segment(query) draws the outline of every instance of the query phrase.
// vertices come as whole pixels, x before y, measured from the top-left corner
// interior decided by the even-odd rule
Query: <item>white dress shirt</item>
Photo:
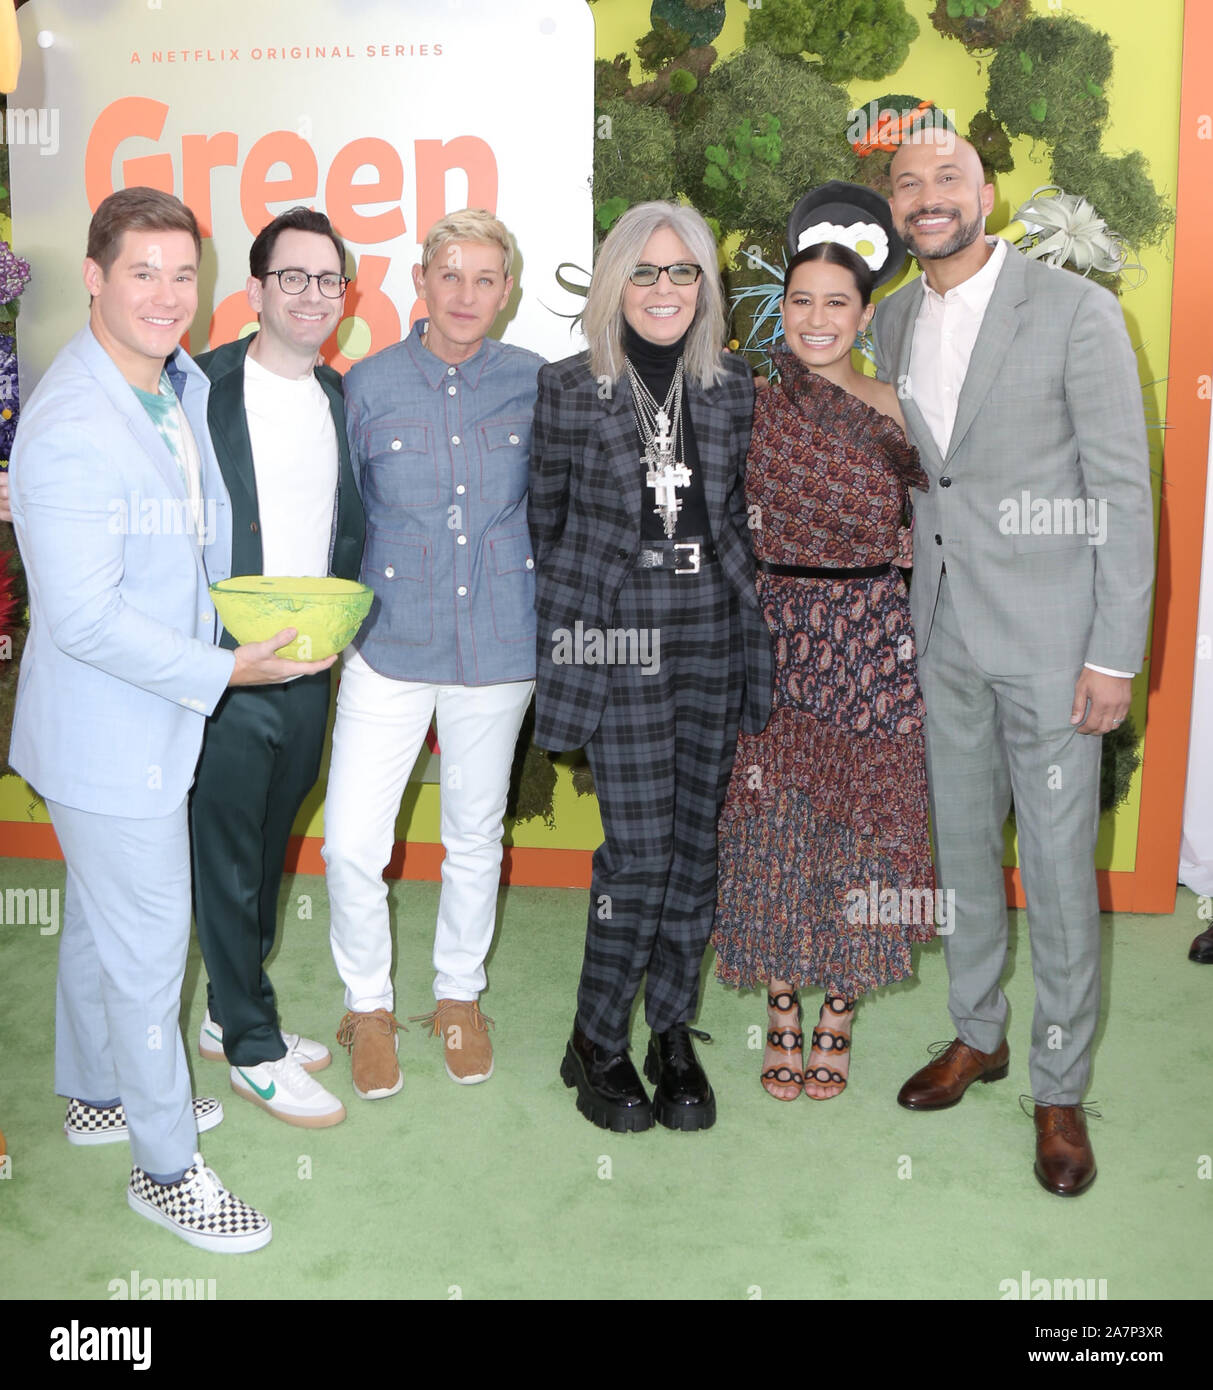
[[[986,238],[994,249],[983,267],[965,281],[941,295],[928,285],[925,273],[921,278],[923,295],[914,330],[910,363],[910,381],[914,398],[940,451],[940,457],[946,457],[956,416],[958,401],[984,315],[1009,249],[1004,238]]]

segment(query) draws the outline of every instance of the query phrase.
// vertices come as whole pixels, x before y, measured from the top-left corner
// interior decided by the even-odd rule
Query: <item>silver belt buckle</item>
[[[693,552],[688,558],[694,563],[689,567],[675,567],[675,574],[696,574],[700,572],[700,553],[701,547],[699,542],[690,542],[688,543],[675,543],[673,547],[674,551],[685,550]]]

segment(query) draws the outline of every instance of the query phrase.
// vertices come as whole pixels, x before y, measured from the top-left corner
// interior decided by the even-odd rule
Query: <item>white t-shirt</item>
[[[256,480],[264,574],[280,576],[326,576],[329,572],[329,554],[338,472],[337,440],[328,398],[312,372],[301,378],[285,378],[269,371],[246,355],[244,373],[244,398]]]

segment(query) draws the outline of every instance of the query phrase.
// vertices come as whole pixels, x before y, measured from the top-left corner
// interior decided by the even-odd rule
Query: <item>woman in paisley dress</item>
[[[923,710],[906,586],[899,566],[909,565],[909,488],[928,485],[915,451],[906,441],[895,389],[853,369],[851,345],[870,320],[873,271],[855,251],[834,241],[821,241],[792,256],[785,279],[782,311],[787,350],[774,354],[780,380],[759,394],[747,467],[746,495],[758,561],[757,591],[774,641],[777,667],[772,717],[761,735],[741,735],[719,829],[718,908],[714,931],[718,977],[732,985],[768,987],[768,1032],[761,1084],[776,1099],[832,1099],[846,1087],[855,1005],[860,995],[912,974],[911,946],[934,935],[934,879],[928,839]],[[826,993],[805,1066],[798,990],[820,986]]]

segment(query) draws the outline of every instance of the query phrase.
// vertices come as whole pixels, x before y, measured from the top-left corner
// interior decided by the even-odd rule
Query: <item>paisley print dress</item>
[[[909,564],[908,488],[927,486],[927,477],[896,423],[783,353],[778,356],[780,382],[759,393],[747,469],[747,500],[757,559],[784,565],[857,568],[893,563],[886,576],[833,579],[757,574],[758,591],[775,648],[776,674],[772,716],[761,735],[741,735],[719,826],[718,906],[714,931],[717,976],[729,984],[754,985],[775,978],[852,998],[911,974],[911,944],[933,937],[939,912],[929,845],[923,708],[906,584],[897,564]]]

